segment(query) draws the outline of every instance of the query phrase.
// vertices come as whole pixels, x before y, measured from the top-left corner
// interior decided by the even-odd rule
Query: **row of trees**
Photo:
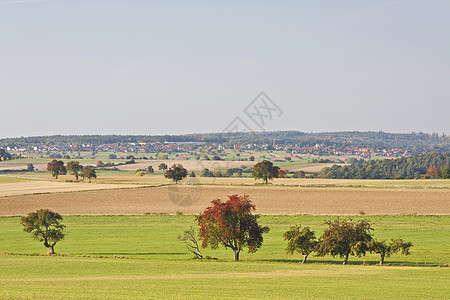
[[[77,161],[71,161],[67,163],[67,166],[65,166],[63,161],[59,160],[59,161],[55,159],[47,164],[47,170],[52,173],[52,176],[58,179],[59,175],[64,175],[68,172],[74,174],[77,182],[81,175],[83,182],[86,177],[91,183],[91,178],[97,178],[96,172],[94,168],[87,166],[83,166]]]
[[[406,242],[401,239],[392,239],[389,243],[385,240],[377,240],[373,238],[371,224],[369,220],[354,221],[350,219],[338,219],[324,222],[328,227],[317,241],[315,234],[309,227],[293,226],[283,234],[284,238],[287,242],[286,252],[292,254],[297,252],[303,255],[302,263],[306,262],[308,256],[313,252],[317,252],[317,256],[330,255],[334,257],[339,256],[344,259],[342,264],[346,264],[350,255],[363,256],[368,252],[380,254],[380,264],[384,263],[384,258],[400,252],[406,255],[410,254],[409,250],[413,246],[411,242]],[[271,230],[267,227],[258,224],[259,215],[252,214],[256,207],[251,203],[248,195],[241,196],[233,195],[224,203],[219,199],[212,201],[212,205],[206,208],[203,213],[199,214],[196,218],[199,228],[199,239],[203,248],[210,247],[216,249],[221,245],[232,250],[234,254],[234,260],[238,261],[240,253],[244,248],[248,248],[248,253],[255,253],[263,244],[263,235]],[[59,214],[47,209],[42,209],[20,218],[25,232],[31,233],[32,237],[43,243],[49,250],[49,254],[55,254],[55,244],[64,239],[66,235],[64,231],[66,226],[60,223],[63,219]],[[202,256],[195,229],[192,227],[177,238],[185,243],[188,250],[202,259]]]
[[[411,242],[406,242],[401,239],[393,239],[389,242],[385,240],[376,240],[372,234],[371,222],[367,220],[354,221],[350,219],[338,219],[324,222],[328,227],[317,241],[314,231],[308,227],[294,226],[284,233],[284,239],[288,241],[286,252],[292,254],[297,252],[303,255],[302,264],[306,262],[307,258],[312,252],[316,252],[318,256],[330,255],[334,257],[338,256],[344,259],[342,264],[346,264],[350,255],[363,256],[368,252],[380,254],[380,264],[384,263],[384,258],[400,252],[406,255],[410,254],[409,250],[413,246]],[[202,243],[203,248],[210,246],[212,249],[216,249],[221,245],[232,250],[234,254],[234,260],[239,260],[239,255],[243,248],[248,248],[249,253],[255,252],[262,246],[264,233],[268,233],[270,229],[258,224],[259,215],[254,215],[255,206],[251,202],[248,195],[241,196],[233,195],[225,202],[218,200],[212,201],[212,205],[206,208],[204,212],[197,216],[196,220],[199,226],[199,239]],[[192,227],[177,238],[185,243],[188,250],[201,258],[203,258],[195,235],[195,231]]]
[[[424,177],[427,178],[450,178],[450,151],[443,153],[432,153],[394,159],[377,160],[373,160],[366,162],[359,161],[345,166],[340,166],[336,165],[324,168],[319,172],[318,177],[334,179],[412,179]]]
[[[285,171],[276,166],[273,165],[273,163],[267,160],[262,160],[264,161],[259,162],[254,166],[254,170],[252,176],[256,179],[262,179],[266,183],[274,178],[284,178],[286,175]],[[177,183],[182,180],[188,176],[188,171],[180,164],[174,164],[171,168],[167,169],[164,174],[166,178],[172,179]],[[204,169],[201,174],[201,176],[206,177],[214,177],[214,173],[208,170],[209,169]],[[141,176],[145,173],[140,169],[136,175]],[[195,173],[191,172],[191,177],[195,177]],[[238,172],[238,170],[234,170],[229,172]],[[138,173],[140,171],[143,173]]]

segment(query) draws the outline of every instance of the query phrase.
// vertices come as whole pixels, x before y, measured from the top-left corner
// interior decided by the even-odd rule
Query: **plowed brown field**
[[[22,215],[41,208],[48,208],[63,214],[125,214],[166,213],[173,214],[179,211],[185,214],[197,214],[204,210],[210,204],[211,200],[219,198],[225,199],[227,195],[236,194],[249,194],[257,209],[257,213],[264,214],[358,214],[362,212],[366,214],[450,214],[450,190],[374,189],[346,188],[315,188],[271,187],[257,186],[250,187],[238,186],[168,186],[159,187],[96,191],[87,191],[39,195],[17,196],[0,198],[0,216]]]

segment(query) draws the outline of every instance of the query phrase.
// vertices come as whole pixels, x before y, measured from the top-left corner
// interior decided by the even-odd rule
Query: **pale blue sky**
[[[2,107],[0,137],[64,134],[174,134],[221,131],[238,115],[245,121],[244,108],[262,91],[266,92],[283,111],[282,116],[267,123],[266,130],[334,131],[443,132],[450,133],[450,1],[170,1],[118,1],[0,0],[0,96]]]

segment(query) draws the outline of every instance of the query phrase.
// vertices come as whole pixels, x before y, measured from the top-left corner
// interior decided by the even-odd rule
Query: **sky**
[[[71,0],[0,0],[0,89],[1,113],[0,138],[62,134],[177,134],[219,132],[233,128],[237,130],[296,130],[304,132],[344,131],[427,132],[450,133],[450,1],[425,0],[373,1],[246,1],[217,1]]]

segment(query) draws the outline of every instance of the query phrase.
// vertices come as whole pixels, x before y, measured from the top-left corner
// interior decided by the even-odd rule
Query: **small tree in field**
[[[71,161],[67,163],[67,170],[70,172],[74,173],[76,180],[77,182],[78,180],[80,171],[81,171],[83,167],[80,165],[78,161]]]
[[[268,180],[272,180],[273,178],[277,178],[279,173],[279,168],[275,166],[273,166],[273,163],[267,160],[263,160],[263,161],[257,163],[254,167],[254,171],[251,175],[256,179],[261,179],[265,181],[265,183],[268,183]]]
[[[288,231],[283,234],[284,239],[288,241],[288,244],[286,248],[287,253],[292,254],[295,252],[302,254],[303,256],[302,264],[304,264],[309,254],[313,252],[314,248],[317,244],[317,243],[314,231],[311,231],[309,227],[305,227],[301,230],[301,225],[296,225],[291,227]]]
[[[199,238],[202,242],[203,247],[211,246],[212,249],[217,249],[220,244],[227,248],[233,249],[234,255],[234,260],[238,262],[240,252],[244,247],[248,247],[248,253],[254,253],[262,246],[263,238],[262,234],[269,232],[269,228],[260,226],[257,221],[260,216],[251,214],[256,208],[251,202],[248,195],[241,196],[235,195],[231,195],[227,202],[223,202],[219,199],[212,201],[212,206],[206,208],[205,211],[196,218],[200,229],[200,234]]]
[[[333,256],[333,257],[338,255],[342,258],[344,258],[343,265],[347,263],[349,255],[351,254],[359,257],[369,251],[369,247],[368,243],[373,240],[370,231],[372,230],[370,221],[366,220],[354,221],[350,219],[346,219],[340,220],[339,218],[333,221],[325,221],[329,228],[325,230],[324,234],[321,237],[315,249],[318,253],[318,256],[323,256],[328,254]]]
[[[90,184],[91,181],[91,178],[97,178],[96,172],[93,168],[89,167],[84,167],[82,173],[83,180],[84,182],[84,178],[88,178]]]
[[[196,232],[195,228],[191,226],[190,229],[183,231],[183,235],[179,235],[177,239],[181,242],[184,243],[188,251],[192,253],[197,257],[201,259],[203,258],[196,236]]]
[[[413,246],[411,242],[406,242],[399,238],[397,239],[393,239],[388,244],[385,239],[380,241],[373,239],[369,244],[369,249],[371,253],[376,253],[380,254],[380,260],[379,265],[383,265],[385,257],[388,257],[401,251],[401,254],[406,255],[410,255],[409,249]]]
[[[172,179],[177,185],[178,181],[182,180],[187,177],[188,174],[186,169],[180,164],[176,165],[175,163],[172,167],[165,171],[165,178]]]
[[[63,161],[54,159],[55,160],[53,160],[47,164],[47,170],[53,174],[51,175],[57,179],[58,179],[58,177],[61,173],[62,175],[66,174],[66,168]]]
[[[57,242],[64,239],[65,235],[63,232],[66,226],[61,224],[62,218],[59,214],[54,212],[47,209],[42,209],[35,212],[29,213],[28,215],[21,218],[21,222],[24,227],[24,231],[32,234],[33,238],[34,238],[41,242],[44,242],[44,247],[47,247],[49,250],[49,254],[55,254],[54,247]]]
[[[168,167],[165,163],[161,163],[158,167],[158,170],[163,171],[167,170],[168,168]]]

